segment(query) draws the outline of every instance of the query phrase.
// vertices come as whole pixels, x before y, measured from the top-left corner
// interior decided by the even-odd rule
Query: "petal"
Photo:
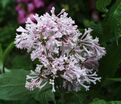
[[[27,32],[27,30],[20,26],[16,31],[19,32]]]

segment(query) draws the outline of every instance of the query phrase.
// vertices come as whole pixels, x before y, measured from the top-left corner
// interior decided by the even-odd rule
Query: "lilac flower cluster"
[[[98,42],[99,42],[98,38],[92,39],[94,38],[90,35],[92,30],[91,28],[85,29],[85,30],[84,34],[80,33],[71,17],[68,17],[68,14],[62,8],[62,11],[57,15],[55,15],[55,8],[52,8],[51,13],[51,14],[47,13],[39,17],[38,14],[34,15],[34,20],[31,20],[29,17],[26,22],[25,28],[24,28],[20,26],[17,30],[18,33],[15,40],[16,47],[20,49],[27,49],[27,52],[29,52],[31,56],[32,62],[36,59],[38,59],[40,63],[36,67],[35,71],[30,71],[32,72],[28,75],[27,75],[25,87],[30,90],[34,90],[36,88],[42,88],[48,83],[52,85],[52,91],[54,92],[56,87],[57,89],[58,87],[59,86],[54,83],[57,78],[61,78],[63,88],[69,91],[78,91],[83,87],[87,90],[89,90],[89,87],[91,83],[97,84],[96,83],[96,81],[100,81],[100,77],[98,77],[96,73],[96,69],[98,68],[98,61],[106,52],[105,53],[105,48],[101,47]]]
[[[26,18],[34,14],[35,14],[36,10],[40,8],[44,7],[45,3],[44,0],[16,0],[17,3],[16,10],[18,14],[18,21],[20,24],[24,24],[26,20]]]

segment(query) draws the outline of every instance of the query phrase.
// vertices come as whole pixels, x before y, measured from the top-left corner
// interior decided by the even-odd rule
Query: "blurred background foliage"
[[[18,13],[22,10],[16,10],[18,5],[28,5],[27,2],[19,2],[23,0],[0,0],[0,104],[57,104],[121,104],[121,47],[121,0],[41,0],[44,4],[36,9],[33,10],[29,9],[28,16],[32,13],[39,13],[40,15],[46,12],[53,6],[55,6],[58,13],[64,7],[71,17],[75,20],[81,32],[84,28],[91,27],[93,30],[93,37],[99,37],[100,41],[100,44],[106,48],[107,54],[103,57],[101,61],[100,60],[99,74],[102,78],[101,82],[96,85],[91,87],[90,91],[86,91],[82,90],[79,92],[74,92],[64,93],[62,97],[59,91],[53,94],[49,85],[40,91],[36,90],[31,92],[25,89],[24,84],[25,86],[25,78],[29,70],[33,70],[36,64],[30,60],[30,56],[23,51],[21,51],[15,48],[13,42],[15,38],[16,32],[16,28],[20,25],[24,25],[24,23],[20,23],[20,19],[22,19],[22,14]],[[28,1],[24,0],[22,1]]]

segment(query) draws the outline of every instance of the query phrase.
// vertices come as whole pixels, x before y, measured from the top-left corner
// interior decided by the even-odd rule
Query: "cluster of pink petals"
[[[44,7],[45,3],[44,0],[16,0],[17,3],[16,10],[18,14],[18,21],[20,24],[24,24],[27,18],[28,17],[34,14],[35,14],[36,10],[40,8]]]
[[[17,33],[15,41],[16,47],[20,49],[27,49],[27,52],[29,52],[31,56],[32,62],[36,59],[38,59],[41,65],[37,65],[36,69],[29,74],[26,79],[26,83],[25,87],[30,90],[34,90],[36,88],[43,88],[49,82],[52,86],[52,91],[55,91],[55,88],[58,88],[58,85],[55,85],[55,80],[59,78],[61,78],[63,88],[69,91],[79,91],[83,86],[88,91],[91,83],[97,84],[95,83],[101,79],[97,76],[96,71],[98,67],[98,61],[106,52],[105,53],[105,48],[101,47],[98,42],[99,42],[98,38],[93,39],[93,38],[90,34],[92,30],[93,29],[85,29],[85,30],[84,34],[80,33],[71,17],[68,17],[68,14],[63,10],[57,15],[55,15],[55,8],[52,8],[51,13],[51,14],[47,13],[39,17],[37,14],[33,16],[33,19],[29,18],[27,20],[24,28],[20,26],[17,30],[18,33]]]

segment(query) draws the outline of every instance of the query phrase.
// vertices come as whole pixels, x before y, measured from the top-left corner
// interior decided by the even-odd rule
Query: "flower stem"
[[[61,95],[61,104],[64,104],[64,94],[62,90]]]

